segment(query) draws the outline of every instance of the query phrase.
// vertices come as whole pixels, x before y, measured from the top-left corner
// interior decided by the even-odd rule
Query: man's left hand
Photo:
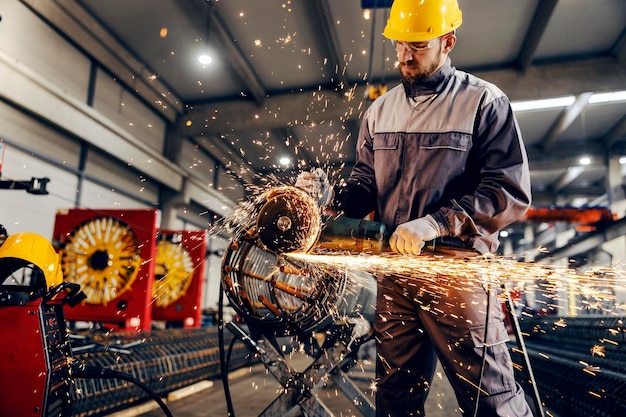
[[[333,188],[330,184],[326,173],[321,168],[317,168],[309,172],[305,171],[300,173],[296,180],[295,186],[304,190],[312,196],[317,202],[320,207],[324,207],[330,204],[334,196]]]
[[[392,251],[404,254],[408,254],[419,255],[426,241],[432,240],[440,236],[440,232],[439,227],[432,216],[428,215],[399,225],[391,236],[389,243]]]

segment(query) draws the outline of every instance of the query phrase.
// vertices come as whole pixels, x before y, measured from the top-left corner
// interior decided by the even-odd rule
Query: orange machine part
[[[572,224],[591,225],[603,222],[610,222],[615,220],[614,216],[608,208],[582,208],[560,207],[531,207],[526,214],[523,220],[530,222],[563,222]]]

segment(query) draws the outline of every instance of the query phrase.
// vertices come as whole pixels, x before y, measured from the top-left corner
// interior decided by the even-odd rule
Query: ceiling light
[[[579,161],[580,165],[589,165],[591,162],[591,158],[589,157],[582,157]]]
[[[622,156],[621,158],[620,156],[619,162],[620,164],[625,165],[626,165],[626,156]]]
[[[286,166],[290,164],[291,162],[291,158],[284,156],[279,159],[279,163],[284,166]]]
[[[505,238],[509,236],[509,232],[505,230],[501,230],[503,231],[500,231],[500,237]]]
[[[626,89],[621,91],[617,91],[604,93],[596,93],[591,96],[588,102],[591,104],[605,103],[609,102],[622,101],[626,101]]]
[[[567,96],[554,98],[524,101],[512,102],[511,104],[513,111],[525,111],[545,109],[564,107],[571,105],[575,102],[575,96],[571,95],[572,96]]]
[[[511,105],[514,111],[518,112],[525,111],[546,109],[555,108],[566,107],[574,103],[576,99],[574,95],[545,99],[512,102]],[[590,98],[588,102],[590,104],[595,104],[622,101],[626,101],[626,90],[620,90],[622,91],[617,91],[602,93],[594,93]]]
[[[204,65],[208,65],[212,63],[212,59],[209,55],[203,54],[198,57],[198,61],[202,64]]]

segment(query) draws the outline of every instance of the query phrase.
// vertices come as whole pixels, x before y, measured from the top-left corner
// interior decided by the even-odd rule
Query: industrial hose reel
[[[188,289],[193,278],[194,266],[193,261],[189,253],[183,245],[164,239],[160,239],[157,244],[157,249],[155,268],[155,282],[152,289],[156,307],[167,307],[176,301],[184,295]]]
[[[137,276],[141,262],[138,239],[132,229],[124,222],[111,216],[97,216],[84,222],[74,229],[67,237],[64,247],[61,251],[61,265],[65,279],[80,285],[87,297],[86,302],[95,305],[106,305],[128,290]]]

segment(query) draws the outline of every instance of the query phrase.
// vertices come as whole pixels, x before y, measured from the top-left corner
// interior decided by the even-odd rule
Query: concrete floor
[[[247,369],[241,369],[231,373],[230,387],[235,417],[257,417],[270,405],[279,394],[280,386],[273,376],[269,375],[263,365],[259,364]],[[227,407],[221,380],[215,380],[211,387],[175,401],[168,401],[168,407],[175,417],[227,417]],[[445,376],[440,368],[436,372],[431,393],[426,403],[426,416],[431,417],[455,417],[461,415],[457,408],[456,400]],[[331,382],[318,391],[317,395],[332,413],[329,417],[361,417],[362,415],[350,400]],[[374,366],[372,362],[365,360],[358,363],[348,374],[351,380],[373,401],[372,392],[368,388],[374,378]],[[146,404],[143,409],[139,408],[118,413],[110,417],[129,417],[133,416],[150,417],[163,417],[163,411],[154,404]],[[312,360],[305,355],[296,354],[290,360],[290,364],[298,371],[304,370]],[[146,412],[146,406],[153,409]]]

